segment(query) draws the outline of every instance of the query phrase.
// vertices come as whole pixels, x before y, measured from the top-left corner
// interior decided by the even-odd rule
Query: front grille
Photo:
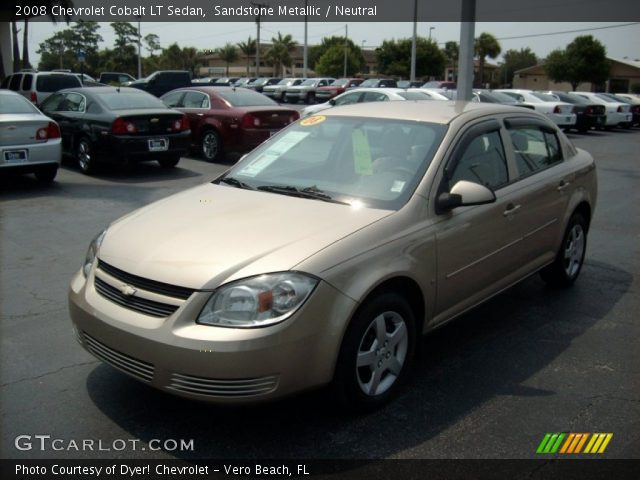
[[[178,306],[158,302],[142,298],[132,295],[125,295],[116,288],[108,284],[99,278],[95,276],[95,287],[97,292],[104,297],[119,305],[146,315],[157,317],[167,317],[177,310]]]
[[[98,263],[98,268],[113,277],[127,284],[150,292],[181,299],[188,299],[195,290],[183,287],[168,284],[148,279],[130,274],[99,260]]]
[[[271,376],[255,378],[226,380],[205,378],[175,373],[173,373],[168,388],[174,390],[188,393],[220,397],[249,397],[267,394],[275,390],[278,384],[278,376]]]
[[[95,339],[86,333],[82,334],[87,350],[98,358],[118,369],[139,379],[146,382],[151,382],[154,375],[154,366],[147,362],[143,361],[122,353],[110,347]]]

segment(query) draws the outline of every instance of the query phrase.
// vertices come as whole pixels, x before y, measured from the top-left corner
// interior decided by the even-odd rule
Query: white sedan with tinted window
[[[529,90],[507,89],[499,89],[493,91],[504,93],[523,103],[523,105],[532,107],[535,110],[546,115],[558,126],[564,128],[573,127],[576,123],[577,117],[572,104],[559,101],[554,95]]]

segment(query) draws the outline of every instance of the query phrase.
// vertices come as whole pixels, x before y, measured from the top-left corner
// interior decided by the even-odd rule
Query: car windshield
[[[28,100],[21,96],[7,95],[0,95],[0,114],[27,114],[38,113],[38,111]]]
[[[431,100],[431,96],[430,98],[429,95],[424,92],[416,91],[408,91],[406,92],[399,92],[398,95],[402,97],[406,100]]]
[[[349,79],[336,79],[338,80],[334,80],[330,85],[332,86],[336,86],[341,87],[347,85],[349,81]]]
[[[363,87],[372,87],[376,85],[380,81],[377,79],[369,79],[364,81],[358,86]]]
[[[519,103],[515,98],[507,94],[500,92],[484,92],[480,93],[486,97],[494,99],[494,101],[498,103],[509,104],[515,104]]]
[[[311,86],[315,85],[318,81],[319,80],[313,79],[308,79],[301,83],[302,86]]]
[[[531,95],[543,101],[548,102],[557,102],[558,98],[553,95],[537,92],[532,92]]]
[[[215,182],[242,188],[270,191],[274,193],[349,204],[353,206],[396,210],[406,203],[428,167],[446,131],[445,125],[422,122],[341,116],[329,117],[320,115],[309,117],[287,128],[254,150]]]
[[[278,104],[268,97],[254,91],[249,90],[243,91],[235,90],[237,91],[229,90],[231,91],[217,92],[226,102],[229,105],[233,107],[260,106],[273,106]]]
[[[97,96],[105,105],[110,110],[146,109],[152,109],[156,108],[165,109],[167,108],[161,100],[145,92],[136,92],[120,90],[121,91],[100,92]]]
[[[280,80],[277,85],[283,85],[288,86],[292,84],[296,80],[292,78],[286,78],[281,80]]]

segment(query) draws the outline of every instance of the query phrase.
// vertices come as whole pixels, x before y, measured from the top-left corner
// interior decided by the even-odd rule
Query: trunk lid
[[[41,128],[47,128],[50,120],[39,114],[5,114],[0,116],[0,146],[16,146],[33,144],[46,142],[46,140],[36,140],[36,132]]]

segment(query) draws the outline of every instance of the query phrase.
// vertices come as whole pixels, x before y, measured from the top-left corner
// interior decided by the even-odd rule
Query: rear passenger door
[[[533,269],[552,261],[556,254],[554,250],[556,242],[563,230],[562,219],[568,203],[568,194],[575,175],[564,160],[564,156],[556,129],[537,119],[528,117],[512,117],[504,120],[509,140],[507,148],[512,150],[516,168],[514,185],[518,187],[519,223],[522,229],[522,255],[525,262]]]

